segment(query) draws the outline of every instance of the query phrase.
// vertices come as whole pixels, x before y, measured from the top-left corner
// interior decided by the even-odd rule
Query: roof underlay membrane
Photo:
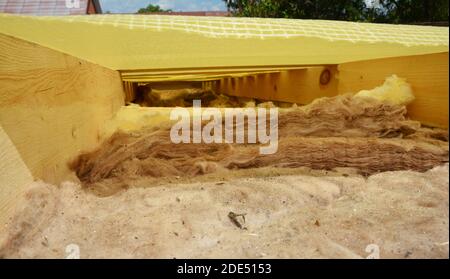
[[[96,15],[74,16],[22,16],[6,14],[0,14],[0,33],[19,38],[72,55],[115,70],[119,70],[131,79],[151,78],[155,73],[159,75],[174,72],[203,72],[204,78],[221,76],[217,73],[238,72],[240,68],[248,72],[272,71],[276,69],[300,67],[314,65],[326,65],[388,57],[448,52],[449,36],[449,27],[443,27],[395,25],[313,20],[213,17],[171,16],[159,15]]]

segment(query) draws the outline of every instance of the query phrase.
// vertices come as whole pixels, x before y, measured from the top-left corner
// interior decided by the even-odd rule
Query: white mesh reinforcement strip
[[[101,25],[108,25],[131,29],[139,28],[160,31],[176,30],[220,38],[258,38],[263,39],[273,37],[285,38],[298,37],[312,37],[335,41],[365,42],[374,43],[380,42],[389,43],[397,43],[409,46],[422,45],[449,45],[449,29],[445,27],[415,26],[409,25],[374,24],[336,21],[311,20],[281,19],[249,18],[223,17],[204,17],[149,15],[88,15],[90,16],[36,17],[40,20],[47,20],[75,22],[83,22]]]

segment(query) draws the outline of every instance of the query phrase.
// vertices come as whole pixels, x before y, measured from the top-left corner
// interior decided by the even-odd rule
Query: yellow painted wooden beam
[[[260,74],[252,76],[233,78],[225,78],[216,83],[216,90],[221,93],[235,96],[260,99],[263,100],[288,102],[300,104],[307,104],[317,98],[324,97],[337,96],[338,82],[336,78],[337,70],[337,66],[316,66],[297,70],[283,71],[276,73]]]
[[[340,94],[348,93],[350,92],[355,93],[364,89],[371,89],[381,85],[387,77],[395,74],[400,77],[406,78],[407,82],[411,84],[416,99],[408,108],[409,116],[413,119],[418,120],[425,124],[446,128],[448,128],[449,120],[449,59],[448,52],[424,55],[399,57],[347,63],[339,65],[339,75],[338,90]]]
[[[125,103],[127,103],[131,102],[135,99],[136,95],[136,91],[137,83],[126,81],[125,82],[124,80],[123,85],[125,96]]]
[[[279,73],[263,74],[257,74],[253,76],[230,78],[224,78],[215,83],[215,88],[218,92],[231,95],[266,100],[306,104],[317,98],[333,96],[338,94],[353,93],[374,88],[383,84],[386,78],[394,74],[406,79],[412,86],[416,99],[408,108],[409,115],[412,119],[421,121],[425,125],[448,128],[449,106],[448,52],[441,53],[370,60],[341,64],[337,66],[319,66],[296,70],[283,71]],[[330,79],[327,83],[321,82],[322,74],[328,70],[330,74]]]
[[[228,77],[240,77],[259,74],[270,73],[274,73],[282,71],[304,69],[311,66],[302,66],[277,65],[273,66],[266,66],[260,67],[256,66],[238,67],[223,67],[201,68],[170,69],[146,70],[134,70],[120,71],[123,81],[138,82],[165,81],[186,81],[195,80],[199,81],[204,80],[217,80]]]
[[[363,23],[335,21],[261,18],[215,17],[193,17],[150,15],[100,15],[78,16],[34,17],[0,14],[0,33],[6,34],[45,46],[115,70],[194,68],[293,65],[312,65],[335,64],[372,59],[448,51],[448,27],[440,27]]]
[[[0,124],[17,149],[23,160],[35,178],[57,183],[66,178],[70,173],[67,167],[68,162],[82,151],[94,148],[100,143],[99,131],[106,120],[111,118],[124,103],[124,93],[119,73],[114,71],[44,47],[21,40],[0,34]]]

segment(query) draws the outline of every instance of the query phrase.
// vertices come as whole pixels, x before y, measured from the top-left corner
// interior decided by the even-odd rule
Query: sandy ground
[[[80,258],[365,258],[369,256],[385,258],[449,258],[449,169],[448,164],[423,173],[406,171],[382,173],[366,178],[360,176],[332,173],[322,177],[306,175],[283,175],[274,177],[236,178],[221,182],[202,182],[187,184],[169,184],[150,187],[134,187],[108,197],[100,197],[82,189],[76,184],[67,182],[58,187],[36,181],[18,208],[17,216],[8,227],[9,234],[3,234],[4,244],[0,250],[1,256],[7,258],[64,258],[73,255],[73,244],[79,247]],[[229,212],[245,215],[244,229],[238,228],[228,217]]]

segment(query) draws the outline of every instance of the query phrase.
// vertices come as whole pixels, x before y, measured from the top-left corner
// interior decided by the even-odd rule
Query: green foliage
[[[353,21],[381,22],[398,23],[448,21],[448,0],[372,0],[371,5],[365,0],[224,0],[227,4],[228,8],[235,16],[256,17],[292,18],[315,19],[344,20]]]
[[[449,5],[449,0],[380,0],[380,10],[377,14],[377,16],[374,21],[381,22],[401,23],[418,22],[431,22],[448,21],[449,11],[448,13]]]
[[[155,5],[149,4],[146,8],[142,8],[138,10],[138,13],[145,13],[162,12],[169,12],[172,10],[165,10],[161,8],[160,7],[159,5]]]
[[[233,0],[229,1],[226,1],[229,9],[234,15],[239,16],[290,18],[321,19],[352,20],[363,20],[363,11],[365,8],[365,0]]]

